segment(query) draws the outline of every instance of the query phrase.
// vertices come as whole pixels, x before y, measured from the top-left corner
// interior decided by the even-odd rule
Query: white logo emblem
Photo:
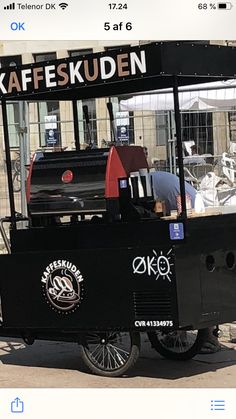
[[[83,289],[83,277],[79,269],[71,262],[64,260],[58,260],[54,261],[47,266],[42,276],[41,281],[43,287],[43,291],[46,298],[54,310],[61,312],[71,312],[75,310],[79,305],[82,299]]]
[[[149,276],[154,275],[156,280],[160,279],[158,278],[167,279],[170,283],[172,274],[171,267],[175,264],[170,262],[173,255],[172,249],[170,249],[165,256],[161,250],[159,254],[154,250],[152,251],[154,255],[150,256],[137,256],[133,261],[132,265],[133,273],[141,275],[146,274]]]

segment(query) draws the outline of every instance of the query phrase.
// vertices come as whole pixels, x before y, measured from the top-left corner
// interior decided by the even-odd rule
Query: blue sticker
[[[127,180],[125,179],[123,179],[119,181],[120,183],[120,188],[122,189],[126,189],[128,185],[127,182]]]
[[[169,225],[170,239],[173,240],[180,240],[184,239],[184,228],[183,223],[170,223]]]

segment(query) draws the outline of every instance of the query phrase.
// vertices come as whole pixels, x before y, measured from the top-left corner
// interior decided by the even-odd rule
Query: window
[[[39,133],[40,139],[39,143],[41,147],[48,146],[60,146],[61,142],[60,127],[60,112],[59,101],[47,101],[43,102],[37,102],[38,112]],[[34,54],[34,61],[37,63],[41,62],[48,61],[56,60],[57,57],[55,52],[46,53]],[[48,135],[48,131],[52,132],[53,129],[54,134],[53,138],[55,142],[50,143]],[[54,117],[54,122],[48,122],[49,117]]]
[[[236,142],[236,114],[235,107],[233,110],[228,113],[229,130],[230,140],[230,141],[235,142]]]
[[[105,51],[109,51],[118,50],[122,48],[130,48],[130,45],[128,44],[123,44],[125,45],[120,45],[112,46],[104,47]]]
[[[89,131],[84,118],[83,111],[83,106],[87,105],[88,109],[90,131],[93,142],[97,143],[97,124],[96,103],[96,99],[87,99],[85,100],[81,100],[77,102],[79,123],[79,137],[80,143],[84,143],[84,142],[88,144],[90,141]],[[68,51],[70,57],[77,57],[87,55],[93,53],[93,49],[83,49],[79,50],[74,50]]]
[[[127,119],[128,123],[129,124],[125,127],[127,131],[124,137],[127,140],[122,140],[122,134],[120,131],[123,127],[120,125],[119,118],[116,122],[117,136],[119,140],[125,144],[134,144],[134,115],[132,111],[129,111],[127,117],[124,119]],[[120,108],[119,102],[125,98],[121,97],[116,98],[114,97],[110,98],[110,100],[113,104],[113,110],[114,116],[116,119],[116,114]],[[122,48],[129,48],[130,46],[129,44],[126,44],[122,45],[113,45],[106,47],[104,47],[104,50],[108,52],[111,51],[119,50]]]
[[[18,148],[19,146],[19,142],[18,129],[20,124],[19,113],[19,102],[14,102],[10,103],[7,103],[7,111],[8,125],[9,139],[10,147],[13,148]]]
[[[40,62],[56,60],[57,56],[56,58],[56,52],[51,52],[49,53],[43,53],[35,54],[33,55],[35,63],[39,63]]]
[[[209,153],[214,154],[213,149],[213,117],[211,112],[188,112],[184,113],[181,113],[182,138],[182,141],[186,141],[193,140],[197,146],[200,150],[202,154],[207,154]]]
[[[168,113],[164,111],[160,112],[156,112],[156,145],[159,146],[166,146],[168,142],[168,117]]]
[[[84,49],[80,50],[74,50],[68,51],[70,57],[75,57],[91,54],[93,53],[93,49]]]
[[[9,67],[17,66],[22,64],[22,60],[21,55],[16,55],[12,56],[0,57],[0,67],[2,68],[7,67],[11,66]]]
[[[133,111],[129,111],[129,144],[134,144],[135,140],[134,142],[134,113]]]
[[[14,102],[12,103],[8,103],[7,106],[8,123],[9,137],[10,147],[13,148],[19,147],[18,126],[19,128],[19,102]],[[8,67],[13,67],[22,64],[22,60],[21,55],[16,55],[12,56],[8,56],[0,57],[0,66],[1,68]]]

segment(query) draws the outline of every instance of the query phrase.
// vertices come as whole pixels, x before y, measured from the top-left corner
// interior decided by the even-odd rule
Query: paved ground
[[[0,387],[26,387],[30,388],[37,387],[84,387],[89,388],[100,387],[104,388],[117,387],[142,387],[153,388],[162,387],[167,388],[180,387],[184,388],[191,387],[236,387],[236,344],[225,342],[225,338],[221,339],[223,346],[222,350],[216,354],[206,355],[199,355],[189,362],[178,362],[165,360],[152,349],[144,334],[141,355],[136,365],[127,377],[117,378],[109,378],[99,377],[86,373],[81,363],[77,344],[53,342],[37,342],[32,346],[28,346],[17,340],[12,341],[0,340]]]

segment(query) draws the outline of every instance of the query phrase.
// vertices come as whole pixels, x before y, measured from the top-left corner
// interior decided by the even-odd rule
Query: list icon
[[[211,400],[211,410],[217,411],[221,410],[225,410],[225,400]]]

